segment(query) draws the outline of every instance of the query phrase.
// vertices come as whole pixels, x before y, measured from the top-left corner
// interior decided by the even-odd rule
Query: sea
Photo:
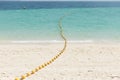
[[[91,43],[98,42],[120,42],[120,2],[118,1],[108,1],[110,2],[104,1],[0,1],[0,43],[32,43],[61,42],[63,41],[60,35],[60,33],[58,25],[59,20],[63,15],[64,17],[61,24],[62,24],[63,30],[66,37],[69,42]]]

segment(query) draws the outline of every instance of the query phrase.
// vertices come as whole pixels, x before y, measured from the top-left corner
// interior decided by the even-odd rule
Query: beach
[[[16,77],[21,78],[21,76],[33,70],[42,64],[47,67],[42,69],[36,73],[32,72],[25,80],[120,80],[120,36],[120,2],[94,2],[96,1],[90,2],[78,2],[70,1],[72,2],[67,1],[63,2],[55,1],[51,2],[47,1],[43,2],[31,1],[0,1],[0,80],[14,80]],[[62,49],[66,51],[51,64],[47,66],[43,63],[54,61],[53,57],[57,55]],[[64,45],[64,41],[68,42],[66,50]],[[23,76],[24,79],[27,76]]]
[[[120,49],[120,44],[114,43],[108,43],[110,44],[104,43],[68,43],[66,51],[54,62],[48,66],[39,71],[33,75],[25,79],[28,80],[72,80],[119,80],[120,78],[120,53],[119,55]],[[54,56],[62,49],[63,45],[62,43],[50,43],[28,44],[21,44],[15,43],[17,44],[0,44],[0,80],[14,80],[15,77],[19,77],[24,74],[31,71],[33,69],[52,58]]]

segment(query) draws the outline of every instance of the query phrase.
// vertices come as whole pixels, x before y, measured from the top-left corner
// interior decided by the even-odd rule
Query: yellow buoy
[[[51,63],[47,62],[47,66],[48,65]]]
[[[29,72],[27,73],[26,74],[27,77],[31,75],[31,73]]]
[[[31,73],[34,74],[35,72],[35,70],[32,70]]]
[[[42,65],[40,66],[43,68],[46,66]]]
[[[53,62],[54,62],[54,59],[50,60]]]
[[[26,77],[27,76],[23,75],[22,74],[21,79],[25,79]]]
[[[44,63],[44,66],[47,66],[47,63]]]
[[[39,65],[39,70],[42,69],[41,65],[40,67]]]
[[[35,68],[36,73],[39,69],[40,68]]]
[[[21,80],[19,78],[15,78],[15,80]]]

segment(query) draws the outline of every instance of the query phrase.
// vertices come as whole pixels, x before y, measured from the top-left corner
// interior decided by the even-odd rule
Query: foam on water
[[[22,43],[64,43],[64,41],[52,40],[51,41],[49,40],[47,41],[9,41],[9,43],[19,43],[17,44]],[[68,41],[68,43],[93,43],[95,41],[89,40],[82,40],[84,41],[80,40],[82,41],[78,40],[79,41],[75,40],[77,41]]]

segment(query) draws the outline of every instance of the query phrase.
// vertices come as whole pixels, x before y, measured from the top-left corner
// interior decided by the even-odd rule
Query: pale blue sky
[[[1,1],[120,1],[120,0],[0,0]]]

